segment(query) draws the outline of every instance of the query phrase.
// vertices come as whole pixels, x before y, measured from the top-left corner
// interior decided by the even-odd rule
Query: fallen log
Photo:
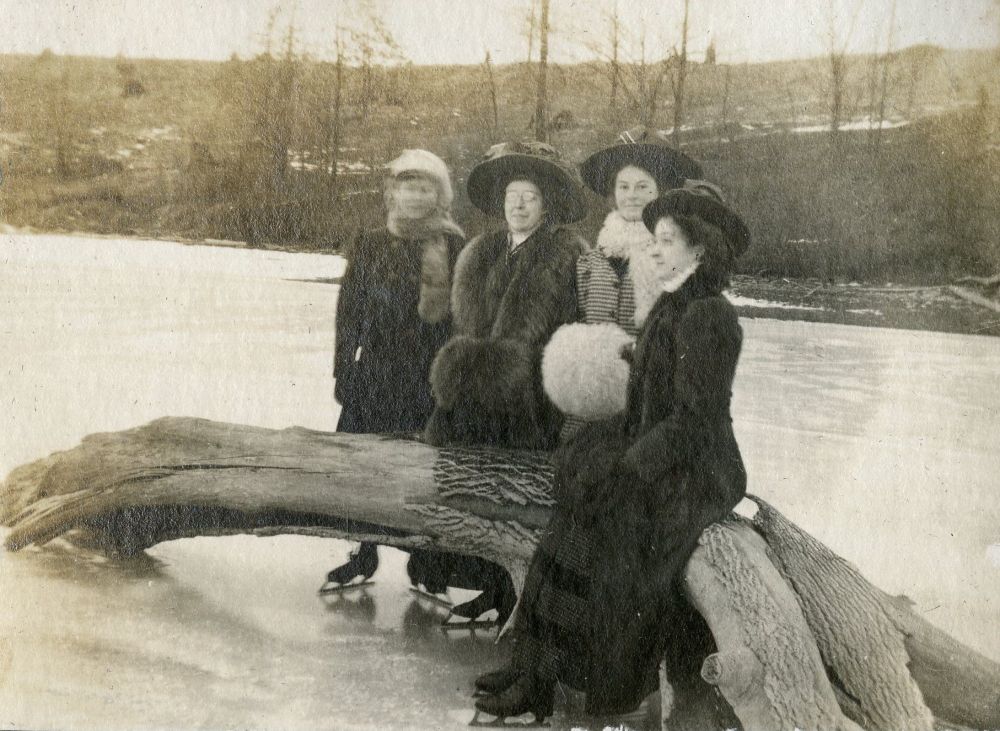
[[[293,428],[278,431],[188,418],[164,418],[132,430],[87,436],[79,446],[14,470],[0,487],[0,523],[10,527],[5,544],[10,551],[45,542],[71,529],[84,530],[106,551],[128,556],[165,540],[197,535],[301,533],[371,540],[401,547],[424,547],[480,556],[506,566],[520,589],[527,562],[550,515],[552,468],[547,454],[486,449],[434,448],[406,435],[347,435]],[[946,635],[864,580],[856,570],[762,502],[753,521],[731,520],[707,529],[686,570],[686,594],[711,628],[718,652],[706,659],[701,674],[720,689],[745,729],[928,729],[935,727],[1000,728],[1000,666]]]
[[[991,310],[995,312],[1000,312],[1000,301],[986,297],[965,287],[953,286],[947,286],[947,290],[958,297],[972,303]]]

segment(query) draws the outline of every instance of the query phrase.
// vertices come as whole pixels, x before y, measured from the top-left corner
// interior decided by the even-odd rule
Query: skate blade
[[[441,631],[445,633],[453,631],[462,631],[491,630],[497,628],[497,623],[492,620],[469,620],[456,622],[452,622],[445,620],[440,626]]]
[[[539,721],[538,718],[533,716],[532,720],[528,721],[508,720],[508,717],[496,717],[491,720],[483,720],[479,717],[483,712],[476,710],[472,719],[468,724],[470,727],[489,728],[506,728],[511,729],[546,728],[550,728],[550,723],[545,721]]]
[[[365,589],[376,582],[369,580],[365,580],[361,582],[335,585],[330,586],[328,582],[321,586],[317,593],[321,596],[338,595],[342,593],[356,589]]]
[[[451,609],[452,605],[451,601],[442,598],[436,595],[426,592],[415,587],[411,587],[409,591],[419,598],[423,599],[442,607]]]

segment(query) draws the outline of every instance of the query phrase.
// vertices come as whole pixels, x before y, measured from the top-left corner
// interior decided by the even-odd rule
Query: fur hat
[[[467,184],[469,199],[481,210],[489,215],[501,218],[505,216],[504,209],[503,191],[512,180],[526,179],[535,183],[541,190],[547,206],[554,219],[561,223],[572,223],[585,217],[587,209],[578,173],[551,145],[539,142],[510,142],[493,145],[470,173]]]
[[[453,191],[450,178],[450,172],[445,162],[433,153],[422,149],[405,149],[398,157],[387,164],[386,168],[391,178],[399,178],[408,172],[423,175],[435,181],[441,190],[439,203],[443,209],[449,209],[453,201]]]
[[[581,176],[589,188],[602,197],[611,195],[617,173],[626,165],[633,165],[649,172],[654,178],[661,191],[679,187],[689,178],[700,178],[703,171],[697,162],[682,152],[669,145],[661,133],[641,127],[636,127],[621,134],[615,144],[594,153],[581,165]]]
[[[716,227],[722,232],[728,248],[727,255],[730,262],[743,254],[750,244],[750,232],[743,220],[725,203],[721,190],[716,186],[706,181],[688,180],[682,189],[671,190],[645,206],[642,216],[644,224],[650,232],[654,232],[657,222],[662,218],[673,215],[689,216],[696,217]]]
[[[622,356],[623,347],[634,342],[632,337],[621,328],[613,323],[573,323],[561,327],[555,332],[544,350],[541,369],[544,389],[549,398],[563,413],[591,420],[613,416],[625,410],[630,365]]]

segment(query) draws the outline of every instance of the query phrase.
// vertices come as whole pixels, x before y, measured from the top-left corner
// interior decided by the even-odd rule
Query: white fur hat
[[[582,324],[576,323],[559,327],[543,351],[542,374],[544,390],[550,399],[563,413],[591,420],[613,416],[625,409],[630,365],[621,356],[622,347],[633,342],[633,338],[620,327],[611,323]]]
[[[386,167],[391,177],[395,178],[407,172],[423,174],[437,182],[441,190],[441,197],[440,204],[446,209],[451,206],[453,199],[453,191],[450,178],[450,172],[445,162],[433,153],[422,149],[405,149],[400,156],[388,163]]]

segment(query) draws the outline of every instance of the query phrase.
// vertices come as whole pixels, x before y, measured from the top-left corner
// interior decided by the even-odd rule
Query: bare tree
[[[493,126],[493,131],[494,137],[498,135],[499,131],[499,117],[497,89],[490,52],[487,50],[485,54],[484,67],[490,92],[492,106]]]
[[[860,0],[855,0],[852,10],[846,15],[840,10],[840,0],[827,0],[826,8],[827,14],[826,20],[827,32],[826,38],[829,64],[829,90],[830,131],[834,138],[838,135],[844,114],[847,75],[849,69],[847,49],[861,5]]]
[[[540,0],[539,47],[539,64],[536,91],[536,104],[533,122],[536,140],[547,141],[548,137],[547,120],[547,77],[549,21],[550,0]]]
[[[530,4],[528,14],[525,19],[524,32],[527,38],[528,43],[527,56],[527,62],[530,66],[534,55],[534,42],[537,35],[538,27],[538,0],[530,0]]]
[[[687,54],[689,7],[689,0],[684,0],[684,11],[682,27],[681,44],[680,52],[676,56],[676,76],[671,78],[674,100],[674,109],[673,142],[675,146],[679,146],[684,112],[685,90],[685,84],[687,73]]]

